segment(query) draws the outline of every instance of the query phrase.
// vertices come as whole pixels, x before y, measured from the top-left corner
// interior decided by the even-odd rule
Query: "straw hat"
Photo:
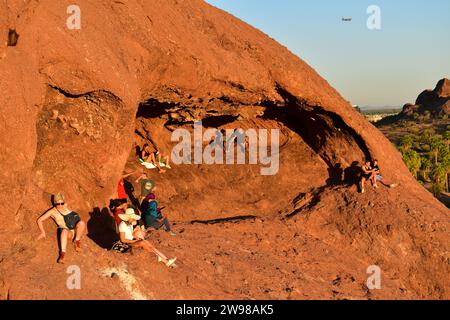
[[[137,221],[141,219],[141,218],[139,215],[135,214],[135,212],[133,208],[127,208],[125,214],[119,214],[120,219],[126,222],[133,220]]]

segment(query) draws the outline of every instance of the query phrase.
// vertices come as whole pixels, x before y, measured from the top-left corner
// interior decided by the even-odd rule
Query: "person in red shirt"
[[[122,177],[119,181],[118,186],[118,199],[127,199],[127,194],[125,190],[124,181],[124,180]]]
[[[124,179],[132,175],[134,173],[130,173],[125,175],[119,180],[118,185],[118,199],[127,199],[127,193],[125,189],[125,183]]]

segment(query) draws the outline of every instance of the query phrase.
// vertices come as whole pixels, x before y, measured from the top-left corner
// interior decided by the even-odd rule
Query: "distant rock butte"
[[[439,81],[434,90],[426,90],[421,93],[416,100],[415,104],[406,104],[403,109],[399,116],[399,119],[412,117],[416,113],[420,115],[429,112],[432,117],[441,117],[445,115],[450,115],[450,80],[446,79],[443,79]]]

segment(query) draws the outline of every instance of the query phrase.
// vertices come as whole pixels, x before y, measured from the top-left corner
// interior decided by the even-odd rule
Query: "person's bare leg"
[[[81,221],[77,223],[75,230],[75,241],[77,241],[81,240],[84,234],[86,229],[86,225],[84,221]]]
[[[360,185],[361,183],[361,193],[364,193],[365,191],[365,180],[364,176],[361,180]]]
[[[60,239],[61,251],[58,258],[57,263],[62,264],[64,264],[64,262],[67,246],[68,239],[71,234],[71,233],[69,230],[65,229],[63,229],[60,234]]]
[[[155,253],[158,257],[160,257],[163,262],[165,263],[169,260],[168,259],[163,253],[158,250],[149,242],[145,240],[142,241],[142,246],[144,249],[144,250]]]
[[[373,186],[376,188],[379,186],[377,184],[376,173],[372,173],[370,178]]]
[[[156,156],[152,153],[151,157],[152,161],[152,164],[154,164],[158,170],[160,174],[161,173],[163,173],[166,171],[162,169],[160,165],[160,156],[154,157]]]
[[[60,236],[61,250],[62,252],[66,252],[68,239],[70,231],[66,229],[63,229],[61,232]]]
[[[75,236],[74,247],[77,252],[81,251],[81,239],[83,236],[85,232],[86,228],[86,224],[82,221],[81,221],[77,223],[74,233]]]
[[[166,165],[166,167],[170,169],[171,168],[169,160],[169,156],[168,155],[163,158],[163,159]]]

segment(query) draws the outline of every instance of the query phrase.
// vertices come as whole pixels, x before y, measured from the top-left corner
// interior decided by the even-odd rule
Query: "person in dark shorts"
[[[60,246],[60,253],[57,262],[63,265],[65,259],[67,244],[69,241],[73,241],[74,248],[77,252],[81,251],[81,241],[86,229],[86,224],[81,219],[77,213],[69,209],[63,193],[59,193],[53,197],[53,207],[37,219],[37,223],[41,233],[37,240],[46,239],[46,233],[43,224],[47,219],[52,218],[58,226]]]

